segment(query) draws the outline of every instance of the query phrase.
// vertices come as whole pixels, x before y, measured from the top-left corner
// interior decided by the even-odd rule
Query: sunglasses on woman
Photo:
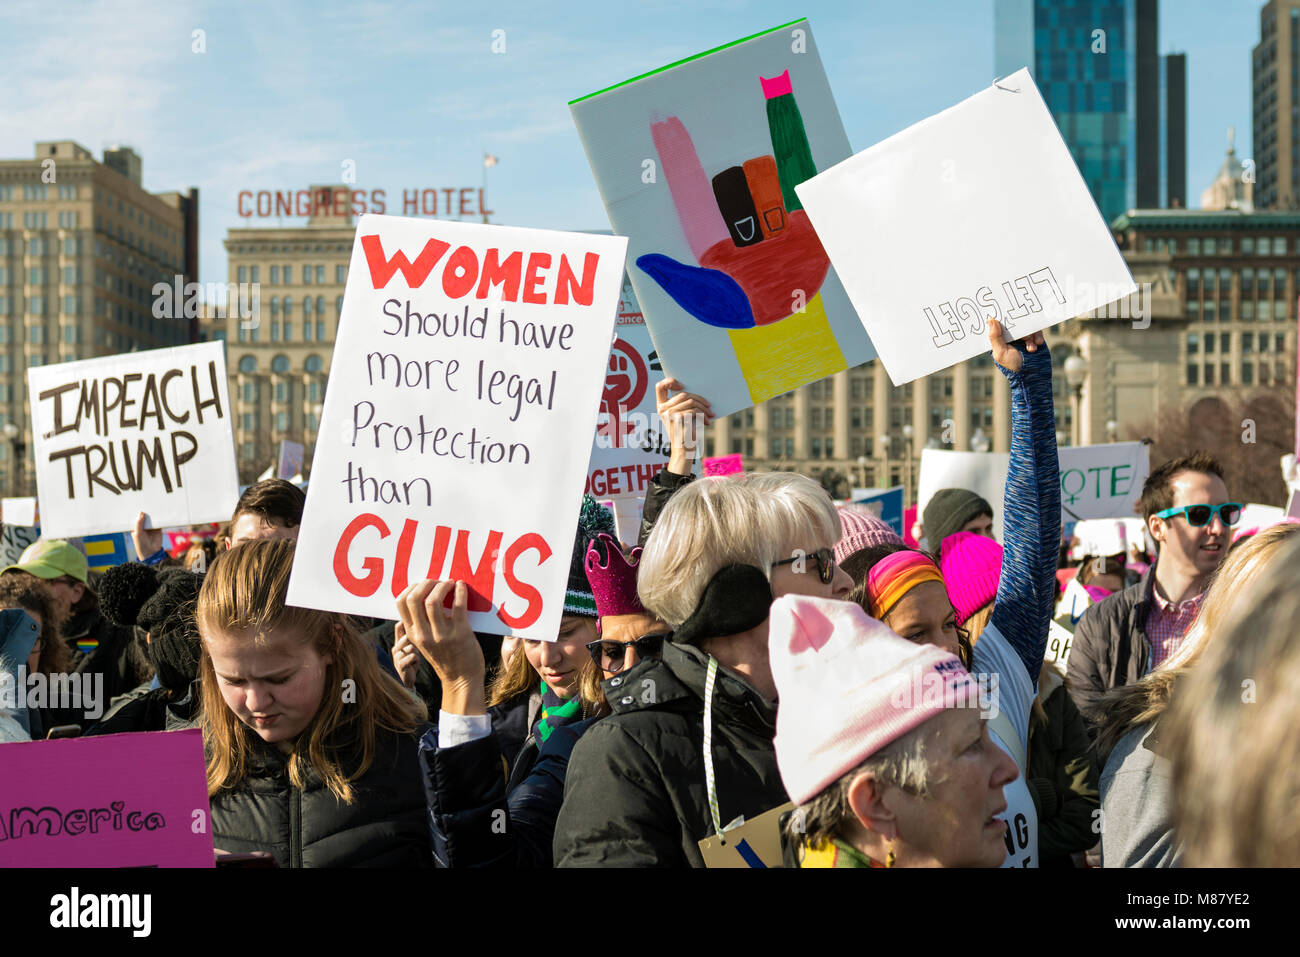
[[[1156,513],[1156,517],[1167,519],[1182,514],[1192,527],[1202,527],[1210,523],[1214,514],[1218,514],[1223,525],[1230,527],[1235,526],[1241,517],[1243,506],[1239,503],[1225,503],[1215,506],[1202,504],[1171,508]]]
[[[822,548],[810,553],[797,555],[794,557],[773,563],[772,568],[805,560],[810,557],[817,563],[820,581],[824,584],[829,584],[833,579],[836,566],[833,550],[829,548]]]
[[[607,673],[621,672],[626,665],[628,648],[635,648],[639,660],[650,658],[658,658],[661,654],[664,641],[671,638],[671,631],[645,635],[627,643],[606,639],[598,639],[589,643],[585,646],[598,666]]]

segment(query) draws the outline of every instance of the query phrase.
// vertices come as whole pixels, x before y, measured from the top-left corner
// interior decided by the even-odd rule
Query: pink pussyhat
[[[949,707],[978,707],[977,686],[955,656],[932,645],[906,641],[853,603],[788,594],[772,603],[769,622],[769,662],[779,697],[775,748],[778,767],[791,801],[804,804],[870,756]]]
[[[839,564],[858,551],[880,544],[903,544],[902,538],[886,523],[863,505],[850,505],[836,506],[842,528],[842,535],[834,550],[835,561]]]
[[[589,545],[585,558],[585,570],[594,595],[598,617],[637,614],[644,614],[645,610],[637,593],[637,573],[639,560],[642,550],[639,546],[630,553],[630,561],[624,557],[618,543],[608,534],[602,533]],[[603,565],[597,543],[603,545],[607,558]]]

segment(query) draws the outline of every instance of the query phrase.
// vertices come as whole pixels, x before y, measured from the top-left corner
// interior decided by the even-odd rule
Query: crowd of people
[[[659,409],[673,454],[648,487],[637,544],[619,542],[610,512],[585,496],[573,547],[559,633],[548,641],[475,633],[464,581],[415,581],[397,595],[392,622],[290,606],[286,599],[305,496],[291,483],[272,479],[249,486],[219,534],[173,559],[142,517],[131,535],[140,559],[91,578],[85,555],[68,542],[40,540],[0,574],[0,648],[23,650],[0,664],[13,681],[26,674],[87,676],[103,689],[104,709],[0,706],[0,742],[196,728],[202,731],[217,858],[295,866],[702,867],[724,859],[796,867],[1117,867],[1300,864],[1300,834],[1289,806],[1299,794],[1299,641],[1291,627],[1296,601],[1286,570],[1300,554],[1300,530],[1291,522],[1233,533],[1241,515],[1214,457],[1196,451],[1152,469],[1139,498],[1142,538],[1090,533],[1063,543],[1050,357],[1040,334],[1014,343],[990,320],[989,343],[1012,396],[1010,465],[996,539],[994,506],[968,489],[943,489],[923,509],[917,548],[864,508],[836,504],[814,479],[786,472],[694,478],[693,426],[712,418],[708,400],[670,379],[658,385]],[[1069,655],[1047,653],[1053,629],[1071,636]],[[770,844],[778,857],[749,859]]]

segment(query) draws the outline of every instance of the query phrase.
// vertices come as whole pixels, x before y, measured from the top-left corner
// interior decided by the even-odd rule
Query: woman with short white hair
[[[697,481],[682,488],[667,503],[647,541],[638,578],[638,592],[645,609],[675,629],[659,660],[646,661],[603,684],[613,715],[595,724],[575,747],[566,779],[565,801],[556,825],[554,852],[556,866],[703,866],[700,842],[737,818],[751,819],[786,802],[772,746],[777,693],[768,664],[767,619],[773,598],[790,593],[844,599],[853,583],[834,561],[833,549],[841,535],[840,519],[828,494],[809,477],[788,473],[757,473]]]
[[[1019,775],[1014,760],[991,740],[982,714],[979,687],[954,655],[932,644],[906,641],[854,604],[789,595],[773,603],[770,630],[771,667],[781,699],[774,747],[782,778],[796,807],[785,827],[800,867],[998,867],[1005,857],[1004,822],[996,817],[1008,808],[1002,789]]]

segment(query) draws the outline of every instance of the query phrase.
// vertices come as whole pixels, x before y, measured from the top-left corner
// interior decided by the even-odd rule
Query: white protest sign
[[[1008,453],[951,451],[935,449],[923,449],[921,455],[917,496],[918,517],[923,521],[925,507],[937,491],[948,488],[965,489],[977,493],[989,503],[993,510],[993,529],[996,539],[1002,541],[1002,508],[1009,458]],[[937,551],[941,543],[926,540],[930,550]]]
[[[1134,515],[1136,502],[1149,472],[1149,447],[1139,442],[1062,447],[1058,449],[1063,522],[1072,522],[1084,519],[1112,518]],[[988,501],[994,510],[994,533],[1002,540],[1002,510],[1009,459],[1008,453],[985,453],[923,449],[921,459],[917,498],[920,515],[935,492],[945,488],[960,488],[976,492]]]
[[[1017,339],[1130,294],[1137,288],[1027,68],[982,92],[879,143],[797,186],[796,191],[893,383],[900,385],[988,351],[985,320],[994,317]]]
[[[6,524],[31,527],[38,525],[37,508],[37,499],[33,497],[20,497],[16,498],[3,498],[0,502],[0,519]]]
[[[655,386],[663,377],[659,361],[630,284],[624,280],[616,325],[616,337],[610,351],[587,474],[586,490],[598,499],[642,499],[651,478],[666,465],[670,450],[667,437],[663,435],[656,409]]]
[[[146,512],[148,528],[172,527],[227,519],[237,499],[237,479],[223,342],[206,343],[36,367],[28,370],[36,474],[43,535],[53,539],[133,528],[139,511]]]
[[[1066,522],[1083,520],[1126,517],[1137,514],[1136,504],[1149,473],[1149,445],[1139,442],[1101,444],[1090,446],[1067,446],[1059,449],[1062,513]]]
[[[611,344],[626,246],[624,238],[367,214],[359,221],[288,598],[291,605],[396,619],[394,599],[409,583],[429,578],[464,580],[470,588],[470,621],[475,630],[553,640],[558,633],[585,475]]]

